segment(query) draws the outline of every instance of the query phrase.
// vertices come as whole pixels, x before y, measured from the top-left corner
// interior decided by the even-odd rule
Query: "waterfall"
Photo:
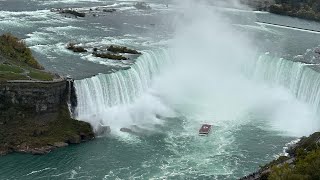
[[[300,62],[296,62],[280,58],[269,56],[268,53],[260,56],[256,62],[251,64],[255,67],[251,67],[251,74],[254,79],[258,81],[266,81],[268,84],[276,86],[281,86],[287,89],[298,99],[309,104],[313,108],[313,112],[319,113],[320,109],[319,107],[320,103],[320,74],[311,67],[316,65],[307,64]]]
[[[146,122],[154,122],[158,123],[156,115],[169,112],[159,99],[150,92],[146,93],[148,90],[160,87],[154,85],[155,77],[165,70],[165,64],[174,65],[168,61],[172,59],[166,49],[159,49],[144,52],[130,69],[118,71],[111,74],[100,74],[93,77],[81,80],[75,80],[74,84],[76,91],[78,104],[75,110],[76,118],[90,122],[96,129],[98,125],[111,125],[118,128],[124,127],[131,124],[142,124]],[[320,101],[320,74],[310,67],[311,65],[279,58],[265,54],[260,56],[254,62],[245,64],[247,79],[258,86],[262,83],[272,87],[282,87],[286,89],[299,100],[310,105],[315,115],[318,114]],[[205,88],[209,86],[200,87],[196,84],[214,81],[219,81],[219,77],[206,77],[193,75],[191,70],[187,70],[188,76],[182,74],[188,82],[180,82],[175,73],[161,80],[168,82],[160,85],[168,86],[164,91],[167,99],[172,100],[171,104],[181,101],[180,103],[196,102],[198,100],[190,97],[185,98],[186,102],[179,100],[180,95],[183,95],[185,90],[192,90],[194,85],[198,88]],[[209,100],[209,102],[216,102],[219,104],[210,105],[209,109],[219,108],[215,113],[216,116],[226,111],[218,102],[223,102],[228,104],[228,108],[235,105],[231,111],[241,111],[241,106],[247,103],[243,98],[239,98],[237,94],[232,95],[237,97],[227,98],[227,94],[220,92],[233,87],[225,86],[221,91],[216,88],[211,88],[216,91],[208,94],[217,93],[215,101]],[[229,85],[245,86],[246,81],[238,82],[239,79],[230,79],[236,82],[228,82]],[[255,89],[242,88],[244,90],[253,92],[245,92],[239,93],[245,96],[250,96],[250,93],[260,96],[259,93],[254,93]],[[196,95],[200,97],[207,95],[205,90],[196,92],[192,97]],[[180,70],[185,68],[182,63],[178,65]],[[197,108],[202,107],[201,103],[191,108]],[[198,77],[202,80],[198,83],[194,82]],[[191,86],[184,86],[185,85],[191,83]],[[248,108],[251,102],[247,102]],[[175,68],[170,71],[177,71]],[[162,89],[159,93],[164,93]],[[222,85],[225,84],[222,79]],[[168,93],[173,95],[168,96]],[[214,85],[216,83],[209,83]],[[257,88],[258,91],[262,89]],[[181,83],[183,84],[180,88]]]
[[[151,51],[146,51],[137,59],[136,63],[127,70],[121,70],[111,74],[100,74],[93,77],[81,80],[77,80],[74,82],[76,90],[78,105],[76,109],[77,118],[79,119],[91,121],[92,117],[95,120],[95,116],[114,106],[128,105],[137,99],[150,85],[154,76],[160,72],[161,66],[164,66],[169,59],[167,51],[162,49]]]

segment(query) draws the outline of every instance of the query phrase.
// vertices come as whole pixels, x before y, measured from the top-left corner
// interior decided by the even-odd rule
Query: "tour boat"
[[[199,131],[199,135],[202,136],[208,135],[210,133],[212,126],[213,125],[207,124],[203,124],[200,129]]]

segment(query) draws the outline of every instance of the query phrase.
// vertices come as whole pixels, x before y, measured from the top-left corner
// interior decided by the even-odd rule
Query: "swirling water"
[[[195,37],[187,37],[180,32],[186,41],[177,45],[187,50],[181,58],[180,48],[168,46],[166,42],[168,37],[162,35],[170,31],[163,27],[171,23],[160,24],[156,29],[141,23],[141,19],[153,23],[156,16],[172,12],[159,3],[151,4],[154,9],[150,14],[134,10],[131,2],[103,2],[98,0],[93,2],[85,1],[43,1],[39,9],[65,5],[78,6],[86,8],[103,5],[118,8],[120,14],[87,20],[62,19],[48,10],[35,10],[31,8],[39,1],[32,1],[28,11],[23,13],[8,11],[2,12],[1,31],[13,31],[21,35],[50,70],[57,69],[57,72],[67,72],[76,77],[75,86],[77,91],[78,101],[75,117],[90,122],[96,129],[100,124],[111,126],[112,133],[87,143],[57,150],[45,156],[36,156],[17,154],[1,157],[0,162],[0,179],[235,179],[253,171],[282,152],[284,145],[298,136],[307,134],[319,129],[318,113],[319,93],[317,66],[299,62],[293,62],[294,58],[278,58],[287,53],[295,52],[300,48],[303,53],[306,49],[319,45],[312,40],[317,35],[250,24],[240,25],[242,30],[252,32],[258,31],[257,39],[272,53],[258,55],[248,61],[244,60],[247,56],[242,49],[235,53],[230,53],[231,47],[238,50],[242,42],[235,38],[230,40],[225,34],[221,33],[222,39],[212,39],[205,28],[218,32],[213,28],[204,26],[202,34],[197,34],[198,44],[204,45],[195,48],[189,40]],[[128,66],[121,62],[103,61],[84,54],[74,55],[64,49],[65,40],[73,40],[78,37],[82,37],[80,42],[88,46],[97,43],[101,46],[116,43],[141,48],[143,53],[128,70],[118,70],[117,66]],[[306,40],[296,47],[297,43],[293,43],[280,50],[282,54],[277,54],[276,46],[269,45],[270,41],[277,41],[283,35],[289,38],[300,37]],[[205,122],[214,123],[214,132],[209,136],[204,138],[197,135],[198,127]],[[137,125],[137,135],[120,132],[119,128]],[[161,32],[156,38],[153,33],[140,33],[142,29],[148,29],[153,32]],[[246,63],[238,69],[236,58]],[[269,19],[270,15],[257,14],[264,19]],[[108,19],[111,25],[105,22],[104,18]],[[112,22],[112,18],[117,18],[117,22]],[[141,40],[142,35],[149,38]],[[239,12],[232,11],[237,17]],[[183,30],[188,34],[188,27]],[[208,60],[197,60],[201,57]],[[195,49],[200,52],[194,54]],[[97,74],[91,78],[87,76]]]

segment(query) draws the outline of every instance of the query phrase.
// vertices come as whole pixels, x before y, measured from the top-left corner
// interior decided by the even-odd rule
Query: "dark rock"
[[[76,17],[85,17],[86,16],[85,13],[78,12],[74,10],[67,9],[63,9],[58,12],[65,14],[70,14],[75,16]]]
[[[44,130],[37,129],[33,131],[33,137],[38,137],[46,134],[47,132],[48,131]]]
[[[151,8],[147,3],[143,2],[138,2],[134,4],[134,6],[136,9],[145,10],[151,10]]]
[[[119,55],[108,53],[98,53],[94,52],[93,55],[97,57],[109,59],[116,60],[127,60],[129,59],[121,55]]]
[[[108,47],[107,50],[114,53],[121,53],[136,54],[141,54],[141,53],[135,50],[122,46],[116,46],[112,45]]]
[[[68,144],[64,142],[56,142],[52,145],[55,147],[59,148],[68,146]]]
[[[82,52],[87,52],[87,50],[82,47],[78,46],[77,47],[74,43],[70,43],[67,45],[67,49],[72,50],[74,52],[79,52],[77,53]]]
[[[34,155],[44,155],[50,152],[52,152],[50,151],[56,148],[52,146],[43,146],[45,147],[38,148],[34,148],[29,150],[30,153]]]
[[[43,155],[49,153],[43,150],[33,149],[35,150],[31,150],[31,154],[36,155]]]
[[[121,128],[120,131],[122,132],[133,133],[133,131],[131,129],[127,128]]]
[[[111,13],[116,12],[116,9],[103,9],[103,12],[107,12]]]
[[[74,136],[70,137],[69,138],[67,141],[69,144],[80,144],[81,143],[81,139],[80,135],[72,135]]]

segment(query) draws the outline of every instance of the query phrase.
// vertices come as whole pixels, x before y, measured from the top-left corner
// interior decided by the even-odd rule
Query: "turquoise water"
[[[222,127],[215,127],[213,133],[208,137],[200,137],[195,133],[197,129],[193,128],[193,132],[182,128],[183,119],[171,119],[167,126],[160,129],[158,133],[136,137],[127,136],[125,137],[110,137],[98,138],[91,142],[59,149],[45,156],[37,156],[17,154],[1,157],[0,166],[1,173],[0,179],[118,179],[218,179],[235,179],[253,171],[260,165],[272,159],[274,154],[282,151],[282,146],[293,138],[280,138],[272,132],[258,128],[254,125],[243,125],[229,129],[228,135],[221,137],[219,133],[225,133]],[[177,132],[175,126],[181,130]]]
[[[320,27],[316,23],[262,13],[225,8],[219,10],[194,6],[190,9],[176,4],[170,4],[168,9],[161,1],[150,1],[153,10],[148,12],[135,10],[131,1],[44,1],[9,0],[0,2],[0,32],[11,31],[24,39],[48,70],[75,77],[79,105],[75,117],[89,122],[96,128],[99,124],[111,126],[111,134],[99,137],[92,141],[59,149],[44,156],[35,156],[23,154],[11,154],[0,158],[0,179],[176,179],[236,179],[254,171],[259,167],[282,153],[287,143],[320,128],[317,113],[320,100],[319,88],[314,82],[320,81],[320,76],[306,64],[294,61],[302,57],[304,61],[314,63],[319,62],[311,52],[318,44],[319,34],[256,24],[257,20],[280,24],[282,20],[285,25],[298,23],[299,27],[306,26],[313,28]],[[94,46],[101,47],[113,44],[127,45],[143,52],[143,56],[128,62],[105,60],[93,57],[88,54],[74,54],[64,49],[68,42],[75,41],[89,47]],[[89,16],[84,19],[64,18],[48,10],[54,7],[75,7],[85,11],[99,6],[118,9],[116,14],[100,14],[95,18]],[[207,137],[200,137],[197,133],[202,123],[212,123],[214,127],[212,133]],[[120,128],[133,126],[141,127],[135,134],[119,132]],[[230,19],[225,22],[220,20],[216,14]],[[118,71],[130,66],[132,69]],[[318,65],[312,67],[317,70]]]

